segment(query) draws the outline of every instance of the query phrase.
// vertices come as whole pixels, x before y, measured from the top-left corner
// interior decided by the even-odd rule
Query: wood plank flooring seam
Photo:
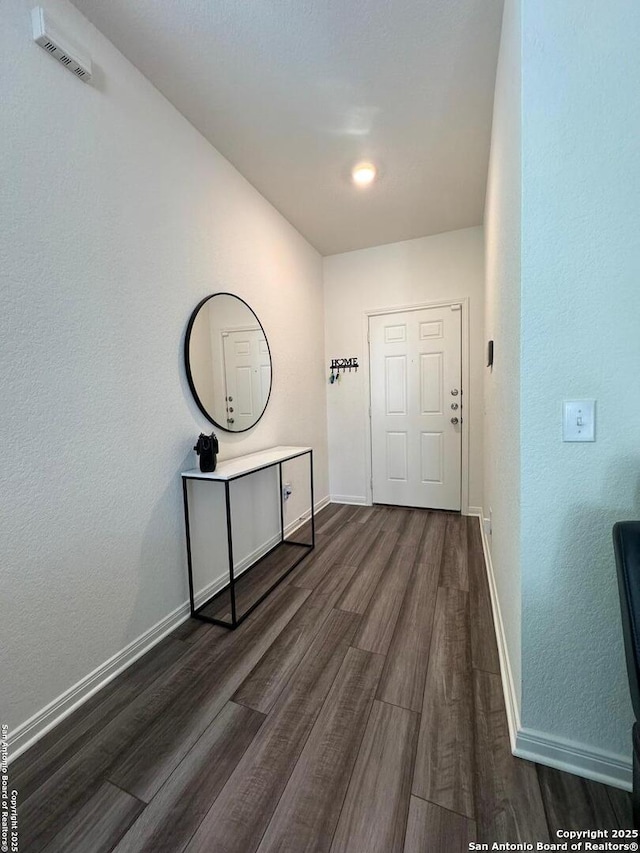
[[[459,817],[461,817],[469,821],[474,821],[476,818],[471,818],[463,813],[442,805],[433,801],[420,796],[412,791],[411,795],[413,798],[421,800],[423,802],[428,803]]]
[[[137,800],[145,807],[149,804],[147,803],[135,794],[127,790],[120,785],[112,781],[106,777],[103,777],[103,781],[107,782],[114,787],[118,789],[129,796]]]
[[[134,797],[144,804],[145,806],[149,805],[162,789],[170,777],[178,768],[187,757],[192,750],[196,749],[198,744],[205,736],[210,726],[214,724],[216,720],[225,710],[227,706],[232,700],[230,699],[223,704],[215,715],[211,719],[209,723],[206,727],[195,740],[189,750],[178,763],[172,772],[167,778],[156,792],[150,797],[148,801],[143,800],[141,797],[126,789],[122,784],[115,781],[107,775],[102,777],[113,786]],[[241,706],[252,712],[263,717],[267,716],[247,706]],[[117,773],[118,768],[116,764],[115,769]],[[234,704],[243,704],[238,703],[233,700]]]
[[[261,853],[289,852],[319,850],[328,851],[332,843],[344,803],[344,792],[348,788],[366,727],[364,723],[369,717],[381,675],[384,660],[383,656],[348,647],[342,666],[322,704],[321,708],[277,807],[273,813],[258,849]],[[340,713],[355,714],[361,735],[340,732]],[[354,686],[354,680],[364,680],[364,689],[349,695]],[[319,784],[319,802],[310,797],[311,789]],[[340,798],[340,810],[337,809],[338,797],[332,803],[330,797],[339,792],[343,785],[343,794]],[[331,794],[327,786],[328,778],[321,782],[322,775],[331,777]],[[326,738],[325,751],[318,750]],[[302,817],[299,809],[306,803]],[[292,833],[297,843],[292,847]],[[308,810],[310,805],[312,813],[310,818]]]
[[[187,848],[198,831],[201,825],[206,818],[207,814],[206,812],[202,817],[202,818],[194,828],[193,831],[181,846],[180,849],[176,849],[173,853],[182,853]],[[224,785],[216,797],[211,801],[211,806],[212,808],[218,798],[224,790]],[[251,746],[251,742],[244,751],[243,756]],[[253,711],[254,709],[249,708],[246,710]],[[234,703],[235,704],[241,704],[239,703]]]
[[[298,671],[305,658],[308,648],[312,645],[315,638],[321,633],[323,628],[329,619],[331,614],[335,610],[335,606],[328,609],[324,619],[319,624],[309,643],[298,661],[274,698],[265,714],[269,714],[279,698],[285,691]],[[269,653],[271,649],[278,642],[279,636],[274,643],[265,653],[260,660],[232,696],[234,701],[246,707],[253,708],[236,698],[241,692],[243,687],[251,678],[253,674],[263,662]],[[292,622],[300,613],[313,597],[313,590],[312,593],[300,609],[294,616],[287,627],[282,631],[280,636],[285,633]]]
[[[204,749],[194,746],[154,796],[112,853],[181,853],[190,842],[220,794],[233,771],[252,745],[265,720],[265,715],[250,709],[242,708],[230,700],[225,707],[221,724],[214,721],[205,733]]]
[[[373,709],[375,700],[375,692],[374,698],[371,704],[364,724],[362,728],[362,733],[356,753],[356,759],[350,773],[348,782],[345,788],[337,820],[333,831],[331,835],[331,840],[329,846],[329,851],[333,846],[335,836],[338,828],[349,790],[353,775],[369,723]],[[368,651],[367,654],[375,654]],[[377,655],[379,658],[384,656]]]
[[[474,682],[473,651],[471,648],[470,653],[470,661],[471,665],[470,674],[470,683],[471,697],[470,697],[472,720],[471,739],[471,754],[470,758],[472,766],[472,791],[474,818],[475,825],[477,830],[479,822],[479,811],[480,805],[477,787],[478,773],[477,741],[478,737],[476,718],[477,711],[476,694]],[[471,626],[472,613],[471,606],[471,600],[469,597],[468,605],[467,617],[469,621],[469,642],[473,645],[472,639]]]
[[[415,770],[415,766],[417,755],[417,751],[418,739],[421,722],[421,712],[410,712],[416,716],[416,735],[413,750],[411,765],[407,772],[410,780],[409,791],[404,818],[404,822],[405,830],[403,840],[403,850],[406,837],[406,833],[408,824],[412,793],[411,789]]]
[[[474,705],[471,661],[468,593],[455,587],[437,587],[436,606],[430,643],[427,675],[424,686],[420,732],[416,750],[416,765],[411,793],[425,801],[459,814],[469,820],[475,820],[476,808],[474,785],[475,771]]]
[[[186,685],[198,684],[198,679],[213,668],[221,667],[221,657],[229,657],[228,667],[239,654],[236,666],[244,660],[244,668],[249,669],[249,658],[261,648],[268,648],[309,594],[306,590],[294,590],[286,586],[277,591],[261,611],[255,611],[237,631],[228,633],[215,657],[200,654],[198,648],[191,649],[168,667],[164,675],[140,692],[104,727],[50,775],[45,780],[38,790],[22,803],[22,843],[25,849],[49,841],[68,820],[68,814],[79,811],[96,792],[105,775],[119,769],[119,779],[126,768],[138,774],[145,772],[148,767],[142,766],[136,753],[141,744],[145,746],[149,736],[157,737],[157,742],[164,746],[168,722],[162,716],[170,707],[172,715],[177,703],[189,701],[191,710],[197,716],[211,711],[208,701],[202,707],[185,693]],[[225,704],[234,688],[228,681],[234,681],[237,672],[226,671],[223,681],[215,686],[215,701]],[[147,758],[153,757],[154,785],[167,767],[160,764],[158,754],[148,752]],[[175,757],[176,733],[169,729],[173,739],[168,745],[168,752]],[[46,810],[42,808],[42,801],[48,802]]]
[[[339,559],[337,559],[331,563],[327,570],[327,574],[333,570],[337,566],[343,567],[354,571],[359,567],[355,564],[346,563]],[[303,582],[292,581],[292,586],[295,586],[296,588],[303,589],[315,590],[316,586],[304,586],[304,579]]]
[[[633,828],[632,802],[632,794],[628,791],[607,786],[607,795],[610,802],[618,823],[618,827],[622,829],[629,829]]]
[[[420,719],[421,715],[421,712],[390,701],[387,699],[381,699],[376,695],[375,701],[397,708],[408,711],[411,711],[411,713],[416,714]],[[362,651],[366,651],[368,650],[363,650],[356,646],[351,646],[352,649]],[[375,654],[377,653],[367,652],[370,654]],[[381,657],[385,656],[379,655]]]
[[[552,824],[546,799],[542,794],[542,787],[540,784],[539,776],[538,779],[538,783],[540,787],[542,801],[543,811],[547,827],[550,837],[553,837],[552,828]],[[538,775],[536,771],[536,776]]]
[[[300,755],[304,752],[304,749],[314,729],[315,723],[318,719],[331,693],[331,690],[337,678],[345,658],[348,652],[354,646],[348,645],[341,662],[341,666],[337,669],[326,696],[319,709],[315,717],[313,725],[310,727],[301,750]],[[287,790],[288,782],[296,768],[298,762],[296,762],[287,778],[287,783],[283,786],[282,791],[272,815],[276,813],[281,800]],[[251,853],[255,853],[255,850],[258,850],[269,828],[271,820],[266,825],[259,842]],[[348,788],[347,784],[345,791],[340,811],[341,814],[345,801]],[[333,844],[333,840],[339,821],[339,817],[331,837],[331,844]],[[373,705],[373,701],[367,719],[367,724]],[[364,738],[365,725],[363,729],[363,733],[362,738]],[[358,752],[361,746],[362,739],[358,747]],[[350,783],[353,767],[349,781]],[[338,608],[333,609],[338,611]],[[357,632],[356,630],[354,637]]]
[[[429,513],[409,580],[401,606],[391,642],[387,652],[387,657],[377,696],[379,700],[388,701],[414,711],[421,711],[430,652],[438,584],[441,568],[444,547],[446,523],[442,515]],[[426,629],[428,637],[422,632]]]
[[[474,671],[494,675],[498,675],[502,680],[502,673],[496,673],[492,670],[487,669],[483,667],[472,665],[471,667],[472,671]]]
[[[114,848],[128,831],[131,826],[144,811],[145,804],[107,782],[102,782],[95,794],[49,841],[46,846],[28,847],[46,853],[83,853],[87,848],[87,835],[91,838],[92,848],[98,853],[106,853]]]
[[[317,665],[318,657],[324,658],[318,680],[314,680],[314,690],[321,686],[322,694],[318,702],[307,708],[306,734],[298,731],[295,748],[296,756],[285,772],[278,770],[278,777],[269,778],[268,790],[276,794],[272,802],[265,793],[265,777],[269,775],[269,769],[261,766],[265,755],[277,748],[279,753],[278,740],[285,733],[277,731],[282,722],[282,713],[291,714],[297,703],[292,692],[289,698],[281,697],[263,725],[266,729],[257,736],[263,740],[258,743],[255,763],[250,755],[245,756],[220,792],[221,799],[212,805],[198,831],[191,839],[186,849],[206,850],[217,849],[239,853],[253,853],[262,842],[271,820],[281,801],[327,699],[342,668],[349,649],[349,640],[357,631],[359,617],[332,609],[330,617],[334,626],[326,626],[323,640],[320,632],[305,654],[307,665]],[[239,819],[244,823],[249,820],[254,829],[239,838],[234,833],[234,822]],[[247,794],[254,791],[251,806],[245,807]],[[300,683],[308,681],[303,668],[300,672]],[[262,813],[253,813],[256,799]],[[268,812],[268,817],[260,828],[263,816]],[[314,645],[319,646],[313,654]],[[252,786],[257,782],[257,789]]]
[[[469,850],[471,843],[477,841],[477,828],[475,822],[412,795],[405,835],[404,853],[432,853],[462,853]]]
[[[176,648],[182,652],[169,666],[189,653],[191,648],[185,645],[184,652],[174,639],[165,638],[144,656],[115,678],[60,723],[58,728],[59,738],[49,743],[49,732],[45,735],[43,740],[46,747],[42,753],[43,741],[35,745],[17,759],[17,767],[12,765],[13,786],[21,792],[21,802],[23,803],[36,794],[47,778],[72,759],[83,743],[92,740],[101,729],[119,715],[129,702],[119,704],[115,702],[115,710],[105,716],[104,711],[114,701],[116,693],[126,689],[127,683],[138,675],[148,664],[147,655],[154,655],[153,665],[158,660],[171,654],[171,648]],[[155,677],[143,682],[145,690],[167,675],[165,670],[160,672]],[[37,780],[31,778],[37,766],[48,763],[47,774],[40,773]],[[92,726],[79,732],[94,715],[98,717],[99,729]],[[70,740],[69,749],[63,746],[66,740]],[[97,698],[104,692],[103,699]]]
[[[145,684],[144,691],[150,690],[154,687],[156,683],[166,678],[166,672],[162,673],[159,673],[157,677]],[[185,646],[185,654],[189,653],[193,648],[189,645],[178,640],[173,641]],[[70,757],[59,766],[62,768],[72,761],[75,757],[75,751]],[[125,706],[112,718],[111,723],[119,717],[124,710],[125,712],[128,706]],[[36,795],[40,785],[29,794],[25,801]],[[125,790],[118,785],[112,782],[110,783],[121,790]],[[96,735],[92,735],[89,741],[93,740]],[[127,791],[125,792],[132,796],[136,796]],[[43,779],[41,784],[45,782],[46,777]],[[55,743],[51,748],[52,749],[55,747]],[[104,776],[105,781],[110,781],[105,778]],[[46,752],[45,757],[46,759]]]

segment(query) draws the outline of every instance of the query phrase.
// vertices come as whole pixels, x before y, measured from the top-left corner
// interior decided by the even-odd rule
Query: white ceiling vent
[[[84,54],[65,37],[61,35],[55,24],[40,6],[32,10],[33,37],[36,43],[53,56],[76,76],[86,82],[90,81],[92,76],[92,69],[90,56]]]

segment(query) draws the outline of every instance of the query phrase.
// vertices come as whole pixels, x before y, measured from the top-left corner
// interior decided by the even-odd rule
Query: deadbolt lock
[[[451,423],[454,425],[456,425],[459,423],[459,419],[456,417],[452,417],[451,419]]]
[[[453,396],[457,396],[459,392],[458,389],[452,389],[451,391],[451,395]]]
[[[451,404],[451,409],[453,410],[457,410],[459,407],[458,403],[455,403],[455,402]]]

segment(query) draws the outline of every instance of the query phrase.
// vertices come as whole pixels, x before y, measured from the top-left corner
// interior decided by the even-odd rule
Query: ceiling
[[[477,225],[482,222],[489,149],[491,119],[503,0],[244,0],[72,0],[77,6],[222,154],[324,255]],[[372,160],[379,168],[379,180],[367,189],[357,189],[350,181],[350,168],[359,160]]]

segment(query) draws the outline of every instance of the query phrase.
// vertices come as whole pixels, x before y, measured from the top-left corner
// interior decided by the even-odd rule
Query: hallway
[[[467,850],[469,841],[554,841],[557,829],[631,827],[630,797],[626,793],[512,757],[510,749],[478,520],[454,514],[386,507],[350,507],[333,503],[316,516],[317,550],[234,632],[194,620],[185,623],[22,756],[10,767],[11,785],[18,790],[22,849],[26,851],[201,851],[233,853],[323,851],[347,853],[450,853]]]

